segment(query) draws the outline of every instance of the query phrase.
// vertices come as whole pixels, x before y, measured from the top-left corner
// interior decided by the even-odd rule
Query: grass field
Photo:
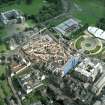
[[[22,11],[23,13],[30,14],[36,14],[40,8],[43,4],[43,0],[33,0],[33,3],[29,5],[27,5],[27,4],[23,2],[20,4],[5,4],[0,6],[0,12],[3,11],[14,9],[16,9]]]
[[[69,18],[68,17],[67,15],[63,15],[63,16],[58,17],[60,18],[52,19],[51,21],[47,22],[46,26],[47,24],[48,28],[50,26],[54,26],[52,27],[56,26],[65,21]]]
[[[2,74],[5,74],[5,66],[0,65],[0,78]]]
[[[84,37],[81,36],[80,38],[76,40],[75,46],[77,49],[81,49],[81,42],[85,40]]]
[[[5,29],[0,29],[0,37],[7,35],[7,33]]]
[[[6,79],[4,80],[0,80],[0,99],[2,99],[6,98],[6,97],[11,95],[11,91],[9,87]],[[0,65],[0,77],[1,77],[3,73],[5,76],[6,72],[5,67],[6,66]]]
[[[99,46],[96,46],[96,48],[92,50],[88,51],[91,53],[95,53],[100,50],[101,46],[97,45]]]
[[[5,44],[0,44],[0,53],[6,52],[7,50],[7,48]]]
[[[35,22],[32,21],[32,20],[28,20],[26,21],[29,27],[31,27],[35,26]]]
[[[101,2],[103,1],[97,0],[69,0],[72,1],[70,7],[70,14],[74,17],[80,20],[82,24],[88,23],[90,25],[95,25],[97,21],[105,15],[105,7],[103,3]],[[62,17],[61,17],[57,19],[53,20],[49,22],[48,21],[48,25],[52,25],[52,26],[54,25],[55,26],[59,24],[69,18],[67,17],[69,16],[64,16]]]
[[[2,100],[6,98],[7,97],[12,95],[12,93],[8,85],[7,80],[2,80],[4,81],[0,81],[0,101],[2,98]],[[1,103],[0,105],[2,105]]]
[[[72,0],[73,2],[71,9],[72,9],[71,12],[73,16],[81,20],[83,22],[81,23],[86,23],[93,24],[94,25],[99,18],[103,17],[103,16],[105,13],[105,8],[102,2],[103,1],[97,0]]]

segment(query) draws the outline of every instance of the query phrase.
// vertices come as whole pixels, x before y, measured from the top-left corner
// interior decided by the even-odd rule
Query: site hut
[[[25,19],[17,10],[13,9],[14,10],[10,10],[5,12],[1,12],[0,17],[1,22],[5,25],[14,24],[18,23],[22,23],[26,20]]]
[[[65,35],[69,33],[70,34],[78,29],[79,29],[80,25],[78,24],[80,23],[75,20],[71,18],[67,20],[55,27],[53,29],[59,34]]]

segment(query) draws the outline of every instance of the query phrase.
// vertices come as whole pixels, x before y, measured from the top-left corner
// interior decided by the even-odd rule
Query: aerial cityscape
[[[0,105],[105,105],[105,0],[0,0]]]

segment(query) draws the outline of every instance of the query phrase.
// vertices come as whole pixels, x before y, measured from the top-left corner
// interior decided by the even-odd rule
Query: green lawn
[[[6,52],[7,50],[7,48],[5,44],[0,44],[0,53]]]
[[[7,82],[6,78],[5,80],[0,80],[0,100],[6,98],[6,97],[11,95],[12,94]],[[0,77],[1,77],[3,73],[5,76],[6,72],[5,67],[6,66],[0,65]]]
[[[35,26],[35,22],[32,21],[32,20],[28,20],[26,21],[29,26],[30,27],[31,27]]]
[[[71,0],[73,1],[72,10],[73,11],[71,11],[73,16],[81,20],[83,24],[84,23],[95,24],[98,19],[102,17],[103,17],[104,13],[105,15],[104,11],[105,13],[105,8],[101,0]]]
[[[80,37],[79,40],[78,38],[75,44],[75,46],[77,49],[81,49],[81,42],[84,41],[84,37]]]
[[[3,74],[5,74],[5,66],[1,65],[0,66],[0,76]]]
[[[10,89],[6,80],[2,80],[4,81],[0,81],[0,100],[2,100],[6,98],[7,97],[12,95],[12,93]],[[4,102],[3,101],[3,103],[4,103]],[[0,103],[0,105],[1,105],[1,104]]]
[[[68,18],[68,16],[64,15],[66,16],[62,16],[58,18],[50,20],[47,24],[48,27],[53,26],[53,27],[58,25],[67,20]]]
[[[15,9],[22,11],[23,13],[30,14],[36,14],[40,8],[43,4],[43,0],[33,0],[33,3],[29,5],[27,5],[27,4],[23,2],[20,4],[5,4],[0,6],[0,11],[4,11],[8,10]]]
[[[101,46],[97,45],[99,46],[96,46],[96,48],[92,50],[88,51],[91,53],[95,53],[100,50]]]
[[[4,98],[5,98],[5,96],[1,87],[0,88],[0,100]]]
[[[5,36],[7,35],[7,31],[6,33],[5,27],[4,29],[0,29],[0,37]]]

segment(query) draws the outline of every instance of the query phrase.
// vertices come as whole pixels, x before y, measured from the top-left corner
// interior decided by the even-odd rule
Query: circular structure
[[[83,52],[90,55],[94,55],[100,53],[102,49],[102,44],[101,40],[93,37],[88,36],[84,35],[86,36],[81,36],[75,41],[75,45],[76,49],[79,49],[77,50],[82,49]]]
[[[99,40],[91,38],[93,37],[88,37],[84,36],[84,40],[81,42],[81,46],[83,50],[87,50],[88,51],[93,50],[97,47],[95,46],[98,46],[99,42]],[[97,42],[98,42],[98,43],[97,44]]]
[[[101,54],[100,58],[105,61],[105,48],[103,48],[103,50]]]

